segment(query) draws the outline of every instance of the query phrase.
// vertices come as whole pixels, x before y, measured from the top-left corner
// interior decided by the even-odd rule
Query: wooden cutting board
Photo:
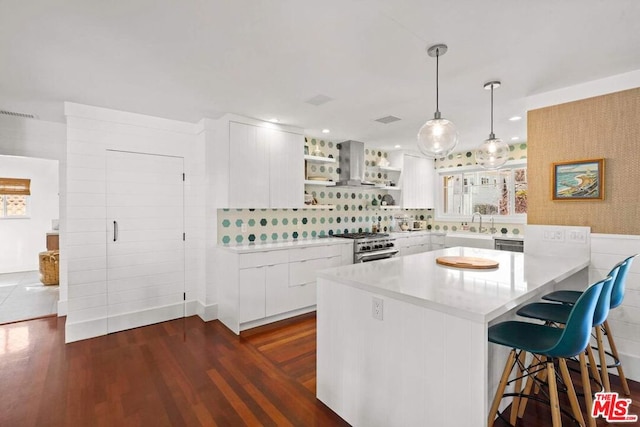
[[[499,267],[499,262],[490,259],[474,257],[454,256],[444,256],[436,258],[436,262],[439,264],[452,267],[472,269],[491,269]]]

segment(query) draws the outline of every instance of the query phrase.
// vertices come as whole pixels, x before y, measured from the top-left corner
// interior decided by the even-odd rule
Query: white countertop
[[[443,312],[478,322],[489,322],[530,298],[537,292],[550,291],[553,284],[587,267],[590,261],[588,257],[544,257],[512,252],[460,247],[454,247],[434,251],[323,270],[318,273],[319,277]],[[465,256],[487,258],[499,262],[499,268],[488,270],[459,269],[436,264],[436,258],[442,256]]]
[[[245,244],[227,245],[218,245],[218,248],[237,253],[246,253],[290,249],[313,246],[323,246],[341,244],[346,244],[353,245],[353,240],[342,238],[326,237],[328,238],[322,238],[302,239],[290,241],[258,242]]]

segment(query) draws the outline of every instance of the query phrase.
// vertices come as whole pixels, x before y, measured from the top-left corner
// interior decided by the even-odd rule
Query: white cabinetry
[[[304,189],[303,152],[304,136],[263,126],[229,121],[229,207],[242,208],[265,208],[302,207]]]
[[[396,247],[398,248],[400,257],[401,256],[409,255],[413,254],[430,251],[431,247],[430,235],[422,233],[423,234],[411,235],[409,234],[396,237]]]
[[[250,252],[235,251],[218,248],[221,269],[220,274],[221,282],[219,312],[219,320],[237,334],[243,330],[307,312],[315,310],[316,298],[316,271],[323,269],[352,263],[353,242],[345,240],[345,243],[269,250]]]
[[[434,161],[421,156],[417,154],[400,151],[389,152],[389,158],[392,165],[401,169],[399,184],[401,189],[400,196],[400,207],[407,209],[426,209],[434,207],[435,177]]]
[[[210,207],[215,209],[224,208],[299,208],[304,206],[304,137],[302,129],[274,124],[235,115],[226,115],[217,120],[204,119],[201,123],[202,129],[200,136],[206,147],[206,167],[209,172],[210,192]]]
[[[430,250],[436,250],[445,248],[445,233],[431,233],[430,238]]]

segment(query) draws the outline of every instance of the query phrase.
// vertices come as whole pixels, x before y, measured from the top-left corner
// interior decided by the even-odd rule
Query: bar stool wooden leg
[[[526,407],[529,399],[526,396],[529,395],[533,389],[534,381],[535,377],[539,376],[544,367],[536,356],[534,354],[531,363],[528,370],[529,371],[529,375],[523,391],[524,397],[521,398],[519,408],[518,414],[518,418],[523,418]],[[536,363],[540,364],[534,369],[533,365],[537,364]]]
[[[541,382],[546,382],[547,378],[547,371],[546,369],[542,369],[539,373],[538,378]],[[536,381],[534,390],[534,394],[538,394],[540,390],[540,385]],[[546,356],[543,356],[540,363],[546,366],[547,360]]]
[[[547,377],[548,381],[547,381],[549,389],[550,401],[552,420],[552,427],[561,427],[562,425],[560,415],[559,403],[557,386],[553,361],[548,360],[546,364]]]
[[[487,423],[488,427],[492,427],[494,423],[498,410],[498,408],[508,381],[509,375],[513,367],[513,364],[515,360],[516,350],[512,349],[509,355],[500,381],[490,410]]]
[[[581,426],[585,426],[585,421],[583,417],[577,397],[566,363],[566,359],[560,357],[559,361],[559,365],[562,377],[566,387],[568,395],[574,418],[579,422]]]
[[[602,382],[605,391],[610,392],[611,390],[608,371],[603,339],[602,334],[602,330],[599,326],[595,328],[596,332],[596,336],[599,356],[600,361]]]
[[[602,386],[603,384],[597,365],[593,351],[593,350],[590,345],[588,346],[587,347],[587,351],[589,366],[592,375],[595,380],[598,384]]]
[[[579,356],[580,369],[581,373],[581,377],[583,385],[583,390],[587,415],[587,419],[589,427],[596,427],[596,421],[591,415],[592,406],[593,404],[588,370],[586,365],[586,361],[584,353],[581,353]]]
[[[526,351],[521,351],[519,357],[518,355],[518,360],[516,372],[516,379],[513,392],[518,394],[522,392],[522,375],[523,373],[522,366],[524,366],[526,355]],[[510,415],[510,424],[515,426],[517,419],[518,411],[520,404],[521,399],[519,395],[515,395],[511,406]]]
[[[619,357],[617,349],[613,339],[613,336],[607,320],[606,319],[603,325],[609,344],[613,357],[619,362]],[[627,396],[631,395],[627,381],[622,368],[622,364],[618,364],[617,369],[619,377],[623,387],[624,392]]]

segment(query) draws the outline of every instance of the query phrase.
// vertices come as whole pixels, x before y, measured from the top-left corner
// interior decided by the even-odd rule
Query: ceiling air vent
[[[384,117],[374,120],[377,122],[384,123],[382,124],[387,124],[401,120],[400,118],[393,116],[389,115],[389,116]]]
[[[334,99],[323,94],[319,94],[315,96],[305,101],[305,102],[313,105],[318,106],[322,105]]]
[[[0,110],[0,115],[5,115],[14,117],[27,118],[34,119],[38,118],[34,115],[32,114],[13,112],[4,110]]]

